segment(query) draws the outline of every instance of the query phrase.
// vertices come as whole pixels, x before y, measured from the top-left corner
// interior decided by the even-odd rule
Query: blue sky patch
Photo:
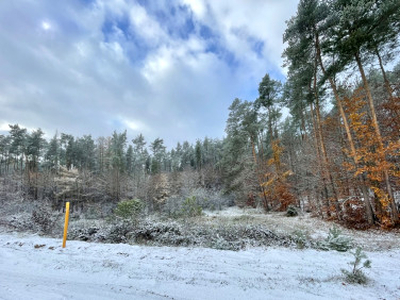
[[[265,43],[261,40],[257,40],[256,38],[250,37],[247,40],[249,44],[250,44],[253,51],[254,52],[257,54],[258,58],[262,58],[263,56],[263,52],[265,45]]]
[[[146,58],[149,51],[151,50],[149,46],[134,30],[130,23],[129,16],[126,14],[121,17],[117,16],[107,16],[107,17],[102,27],[103,36],[106,43],[114,42],[115,41],[121,44],[125,51],[130,61],[134,65],[141,65]]]
[[[169,6],[168,11],[162,10],[156,10],[153,14],[161,26],[161,27],[165,28],[168,34],[173,37],[183,39],[188,39],[190,35],[194,33],[195,27],[190,11],[184,6]]]
[[[118,28],[123,34],[126,40],[130,40],[130,32],[129,34],[130,27],[130,23],[129,18],[127,14],[125,14],[121,17],[117,17],[108,15],[102,27],[102,31],[104,35],[105,41],[108,42],[115,39],[116,29]]]

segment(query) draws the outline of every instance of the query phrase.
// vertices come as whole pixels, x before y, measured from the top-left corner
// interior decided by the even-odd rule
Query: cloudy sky
[[[203,137],[222,138],[229,106],[235,97],[246,100],[255,100],[258,84],[267,71],[274,79],[284,80],[281,55],[283,49],[282,36],[285,29],[285,23],[296,11],[298,0],[122,0],[18,0],[0,2],[0,134],[8,131],[8,124],[17,124],[30,130],[40,128],[50,136],[62,132],[80,136],[90,133],[94,137],[111,135],[114,130],[121,132],[126,129],[130,138],[142,133],[149,142],[160,136],[168,147],[174,146],[177,142],[187,140],[191,142]]]

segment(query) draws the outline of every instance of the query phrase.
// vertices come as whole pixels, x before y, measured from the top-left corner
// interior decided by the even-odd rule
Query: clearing
[[[91,243],[80,241],[67,241],[67,247],[63,249],[61,238],[46,238],[34,234],[9,232],[4,227],[0,232],[0,299],[139,299],[400,299],[400,245],[398,232],[367,231],[361,232],[342,229],[345,234],[353,238],[356,244],[363,246],[368,257],[372,262],[372,268],[365,271],[370,280],[367,285],[352,285],[345,282],[340,269],[350,270],[349,262],[354,259],[350,252],[324,251],[313,249],[300,250],[293,247],[263,247],[249,248],[239,251],[231,251],[194,247],[154,247],[123,244],[111,244]],[[296,229],[305,230],[313,239],[324,238],[332,224],[305,215],[300,217],[288,218],[279,213],[269,214],[258,214],[251,210],[244,211],[233,208],[225,211],[207,214],[202,222],[236,222],[263,223],[276,232],[292,232]]]

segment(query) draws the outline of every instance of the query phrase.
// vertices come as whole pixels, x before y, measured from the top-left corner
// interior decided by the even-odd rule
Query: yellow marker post
[[[67,202],[66,203],[65,219],[64,228],[63,243],[62,247],[64,248],[66,247],[67,231],[68,227],[69,213],[69,204],[71,203]]]

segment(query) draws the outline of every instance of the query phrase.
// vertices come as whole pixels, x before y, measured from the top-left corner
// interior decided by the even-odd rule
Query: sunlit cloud
[[[9,131],[10,128],[9,125],[11,123],[5,122],[1,123],[0,124],[0,131],[6,132]]]
[[[140,132],[145,133],[148,131],[148,127],[145,124],[138,120],[136,120],[122,119],[123,124],[127,127],[127,129],[131,130],[135,132]]]
[[[48,21],[42,21],[41,25],[42,29],[46,30],[44,31],[50,30],[52,26],[51,25]]]

